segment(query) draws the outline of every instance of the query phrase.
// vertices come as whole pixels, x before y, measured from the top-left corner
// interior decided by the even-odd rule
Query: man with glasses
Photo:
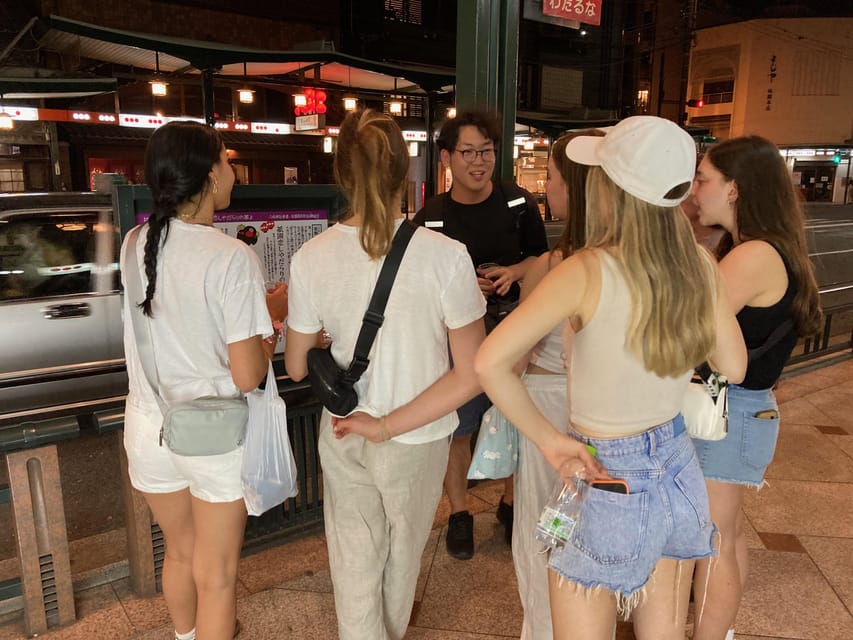
[[[463,243],[471,256],[481,290],[487,301],[486,327],[489,332],[517,304],[520,292],[519,283],[536,257],[548,250],[545,228],[535,200],[531,194],[513,182],[493,180],[497,149],[501,135],[501,122],[496,114],[480,110],[467,110],[444,122],[437,140],[442,165],[450,168],[452,183],[450,190],[429,199],[415,216],[414,222],[443,233]],[[470,463],[472,434],[476,432],[490,402],[484,393],[458,408],[459,424],[451,444],[445,487],[451,506],[446,543],[448,553],[459,560],[473,557],[473,517],[467,509],[467,473]],[[498,508],[497,518],[504,525],[507,543],[512,539],[512,478],[508,478]]]

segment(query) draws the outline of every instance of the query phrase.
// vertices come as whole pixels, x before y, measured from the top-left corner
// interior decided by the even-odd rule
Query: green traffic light
[[[832,159],[833,163],[836,164],[840,164],[841,160],[841,154],[839,153],[835,153]]]

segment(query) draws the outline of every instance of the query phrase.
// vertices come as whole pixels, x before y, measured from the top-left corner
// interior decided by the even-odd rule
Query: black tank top
[[[788,279],[788,286],[782,298],[776,303],[768,307],[760,307],[744,306],[736,316],[743,334],[747,349],[755,349],[761,347],[777,327],[792,317],[792,305],[796,292],[796,283],[786,258],[780,253]],[[757,359],[749,362],[745,378],[740,385],[747,389],[758,390],[770,388],[776,383],[796,344],[798,335],[794,325],[791,330],[761,356]]]

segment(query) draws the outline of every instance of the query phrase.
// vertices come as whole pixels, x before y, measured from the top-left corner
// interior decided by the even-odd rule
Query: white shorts
[[[169,493],[188,488],[192,496],[207,502],[231,502],[243,498],[240,476],[243,446],[225,454],[208,456],[181,456],[173,453],[164,445],[159,445],[160,423],[154,422],[141,410],[128,404],[125,411],[124,446],[127,454],[129,475],[133,487],[145,493]]]

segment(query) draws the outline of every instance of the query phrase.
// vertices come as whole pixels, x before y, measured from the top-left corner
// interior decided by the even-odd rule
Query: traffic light
[[[704,105],[704,100],[702,99],[689,99],[686,103],[688,107],[697,108],[702,108]]]
[[[833,156],[832,160],[835,165],[840,164],[841,160],[841,155],[840,153],[836,151]]]

